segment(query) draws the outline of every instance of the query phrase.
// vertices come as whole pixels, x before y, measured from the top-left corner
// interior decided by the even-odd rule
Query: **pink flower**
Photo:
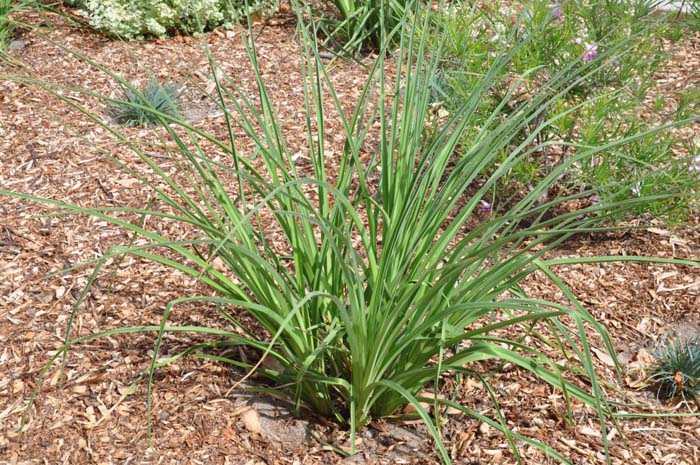
[[[597,44],[586,44],[585,48],[586,46],[585,52],[582,61],[587,62],[591,61],[596,58],[596,57],[598,53],[598,48]]]
[[[563,14],[563,10],[562,6],[558,3],[554,3],[549,5],[550,11],[550,13],[553,19],[557,21],[561,21],[562,19]]]
[[[579,37],[578,37],[574,39],[574,43],[577,45],[580,45],[582,43],[582,39]]]
[[[490,213],[492,210],[492,205],[484,200],[480,200],[481,210],[482,213]]]

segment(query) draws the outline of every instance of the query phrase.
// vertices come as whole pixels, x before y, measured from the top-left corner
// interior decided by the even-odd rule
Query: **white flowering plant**
[[[122,38],[137,39],[148,37],[164,37],[176,31],[187,34],[197,34],[221,25],[229,26],[247,15],[264,12],[274,9],[273,1],[259,0],[248,2],[240,0],[139,0],[135,1],[119,0],[85,0],[72,3],[79,8],[80,15],[87,19],[91,27]]]

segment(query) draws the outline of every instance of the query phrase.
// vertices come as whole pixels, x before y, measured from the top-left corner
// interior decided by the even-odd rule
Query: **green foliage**
[[[623,147],[604,153],[592,160],[590,164],[574,168],[570,174],[571,183],[581,189],[590,186],[628,186],[623,191],[617,188],[601,187],[596,201],[608,201],[612,199],[620,201],[644,194],[651,196],[672,186],[688,194],[688,198],[667,198],[651,201],[638,206],[629,212],[634,216],[641,216],[647,213],[655,218],[662,218],[670,225],[679,224],[696,215],[700,206],[697,201],[687,200],[693,198],[692,192],[697,189],[697,179],[686,157],[675,157],[673,153],[680,153],[685,144],[681,143],[670,132],[643,137]],[[630,119],[623,119],[618,126],[612,127],[604,123],[614,120],[611,117],[600,114],[588,120],[597,124],[582,128],[581,143],[585,145],[602,145],[609,141],[646,131],[650,125]],[[610,113],[615,106],[601,103],[592,106],[591,110]],[[589,116],[584,110],[582,118]],[[621,216],[618,220],[626,219]]]
[[[34,0],[0,0],[0,63],[6,60],[10,61],[7,55],[7,47],[14,37],[15,31],[21,27],[32,27],[32,26],[17,20],[12,16],[21,11],[26,10],[31,8],[51,10],[50,4],[43,4]]]
[[[336,18],[324,13],[320,23],[321,30],[326,39],[326,46],[351,55],[369,49],[377,50],[381,47],[382,33],[393,30],[401,21],[403,17],[407,12],[407,0],[333,0],[340,17]]]
[[[161,84],[155,77],[151,77],[141,91],[130,85],[122,84],[123,100],[111,103],[110,114],[118,124],[129,126],[146,126],[159,124],[162,120],[161,114],[175,118],[179,116],[178,100],[180,95],[180,90],[172,84],[168,83]]]
[[[516,81],[520,85],[502,111],[512,113],[518,100],[526,99],[544,85],[551,76],[568,67],[581,67],[592,61],[599,62],[596,70],[559,97],[553,106],[558,113],[568,112],[537,132],[539,139],[559,143],[559,150],[536,153],[513,171],[509,179],[494,190],[495,203],[504,202],[548,174],[552,165],[575,152],[575,145],[595,146],[645,130],[640,113],[654,74],[664,57],[655,31],[667,27],[666,17],[651,16],[651,3],[644,1],[603,0],[592,2],[555,2],[537,0],[525,4],[514,2],[494,2],[484,7],[463,3],[446,10],[447,20],[444,57],[440,66],[448,89],[444,102],[448,112],[454,112],[467,99],[484,74],[484,63],[490,64],[502,53],[515,49],[512,60],[496,78],[494,87],[478,110],[484,123]],[[696,181],[679,165],[678,152],[673,151],[681,142],[668,136],[659,139],[652,137],[599,154],[591,166],[575,165],[561,180],[559,195],[591,189],[600,191],[594,198],[604,202],[633,197],[639,182],[651,194],[668,182],[689,187]],[[633,214],[648,213],[661,216],[669,222],[682,221],[698,209],[678,200],[664,199],[639,206]],[[692,118],[694,106],[687,98],[679,104],[678,120]],[[429,27],[425,32],[437,48],[440,40]],[[530,126],[521,133],[520,141],[526,140],[535,128]],[[657,97],[653,104],[659,111],[664,104],[662,97]],[[467,134],[462,146],[469,148],[471,133]],[[529,43],[525,46],[519,46],[525,36]],[[544,113],[535,126],[547,119]]]
[[[4,52],[12,36],[12,24],[10,19],[10,15],[14,10],[14,0],[0,0],[0,52]]]
[[[687,25],[694,31],[700,31],[700,0],[687,0],[683,3],[687,8],[687,13],[684,18]]]
[[[438,127],[430,126],[434,97],[442,92],[441,46],[428,49],[427,38],[403,19],[397,37],[396,76],[391,83],[384,71],[392,36],[378,55],[354,109],[347,113],[319,56],[315,38],[301,26],[307,141],[311,166],[300,173],[259,69],[252,30],[247,45],[258,88],[254,98],[241,88],[240,80],[225,74],[211,58],[211,73],[230,138],[223,140],[177,119],[162,127],[169,164],[176,163],[179,170],[164,169],[139,142],[102,121],[103,125],[154,171],[150,177],[114,158],[118,166],[153,189],[153,202],[139,209],[117,207],[88,208],[7,190],[0,193],[56,206],[63,213],[88,214],[124,228],[135,240],[126,245],[112,247],[102,255],[70,318],[72,322],[91,283],[111,258],[129,255],[163,264],[196,279],[210,288],[204,296],[187,296],[168,303],[159,326],[135,326],[74,338],[69,324],[64,345],[41,372],[41,378],[70,349],[86,341],[115,334],[156,333],[148,383],[150,393],[154,370],[189,354],[231,364],[269,378],[277,395],[287,395],[298,409],[305,407],[349,426],[354,445],[355,432],[371,420],[396,413],[410,402],[433,436],[443,462],[450,457],[439,436],[439,408],[431,419],[418,396],[429,385],[439,393],[444,375],[458,373],[476,377],[492,392],[480,362],[492,360],[524,369],[563,393],[570,411],[574,402],[586,405],[598,414],[605,451],[611,410],[594,370],[590,347],[593,342],[615,354],[606,329],[590,315],[552,269],[559,265],[596,261],[629,260],[655,261],[650,258],[620,257],[545,259],[545,254],[574,234],[604,230],[601,223],[652,200],[686,196],[673,185],[651,197],[644,193],[624,201],[601,202],[573,211],[560,208],[564,203],[596,196],[603,187],[619,192],[628,188],[614,183],[543,201],[539,201],[566,173],[608,152],[661,132],[656,127],[595,146],[581,146],[534,183],[528,193],[467,230],[465,226],[509,173],[547,144],[537,136],[567,114],[556,110],[561,98],[599,73],[601,61],[565,63],[526,99],[515,100],[517,86],[508,87],[485,117],[482,104],[528,42],[524,37],[511,50],[493,55],[465,99]],[[564,463],[567,459],[551,447],[510,429],[493,394],[494,418],[447,400],[427,399],[435,404],[456,408],[503,432],[518,460],[518,444],[525,443]],[[170,323],[178,305],[212,305],[221,317],[220,327],[186,326]],[[537,271],[550,280],[570,302],[565,304],[529,297],[520,282]],[[191,332],[210,336],[213,340],[161,358],[166,333]],[[326,114],[337,113],[346,139],[330,168]],[[171,239],[158,225],[157,218],[180,222],[189,235]],[[100,121],[78,102],[48,83],[37,83],[67,104]],[[412,13],[446,39],[442,15],[420,14]],[[246,346],[259,354],[258,363],[237,359],[235,346]],[[200,141],[215,145],[229,159],[213,158]],[[467,133],[471,142],[461,156],[455,156]],[[124,219],[133,214],[150,222]],[[100,67],[125,86],[125,80]],[[278,364],[262,364],[269,357]],[[143,110],[161,116],[146,105]]]
[[[685,339],[679,338],[664,347],[654,354],[657,364],[649,379],[656,387],[660,397],[664,399],[669,399],[679,396],[685,400],[693,400],[700,405],[700,339]]]
[[[122,38],[164,37],[177,31],[187,34],[195,34],[222,25],[230,26],[235,22],[249,15],[262,12],[272,7],[274,3],[263,0],[248,2],[241,0],[81,0],[73,3],[80,8],[80,13],[87,18],[90,25],[94,28]]]
[[[696,115],[700,114],[700,88],[696,87],[691,88],[677,93],[677,100],[676,117],[679,119],[687,118]]]

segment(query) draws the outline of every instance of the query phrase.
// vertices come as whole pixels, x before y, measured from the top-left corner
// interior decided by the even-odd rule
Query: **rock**
[[[697,323],[689,318],[682,318],[669,325],[663,333],[660,339],[659,347],[664,347],[675,341],[689,341],[700,340],[700,324]]]
[[[245,411],[241,414],[241,418],[247,430],[253,433],[260,434],[264,433],[264,431],[261,424],[260,417],[256,411],[251,408],[251,409]]]
[[[675,333],[675,337],[685,341],[700,340],[700,325],[697,324],[689,320],[680,320],[675,322],[673,326],[673,333]]]
[[[241,413],[241,418],[247,430],[253,433],[259,434],[274,442],[284,444],[288,447],[303,447],[309,437],[309,427],[308,422],[295,418],[291,415],[285,404],[263,398],[252,398],[247,403],[248,408]]]
[[[363,465],[368,463],[368,459],[363,454],[359,453],[344,458],[341,462],[344,465]]]
[[[399,426],[387,425],[387,434],[392,438],[397,441],[401,441],[414,446],[419,444],[426,440],[426,438],[418,434],[414,431]]]
[[[7,48],[8,48],[9,51],[18,51],[23,49],[27,47],[27,42],[23,40],[15,40],[11,41]]]

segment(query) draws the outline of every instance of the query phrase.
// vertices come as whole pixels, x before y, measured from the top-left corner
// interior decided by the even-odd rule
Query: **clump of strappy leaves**
[[[657,363],[649,380],[654,383],[659,397],[666,400],[679,397],[687,401],[693,400],[700,405],[700,338],[679,338],[659,349],[654,355]]]
[[[118,124],[125,126],[152,126],[162,123],[164,115],[170,117],[177,118],[180,114],[178,101],[181,95],[181,89],[173,83],[161,83],[155,77],[151,77],[143,88],[139,89],[133,86],[122,86],[122,94],[121,99],[112,103],[110,110],[110,114]]]

